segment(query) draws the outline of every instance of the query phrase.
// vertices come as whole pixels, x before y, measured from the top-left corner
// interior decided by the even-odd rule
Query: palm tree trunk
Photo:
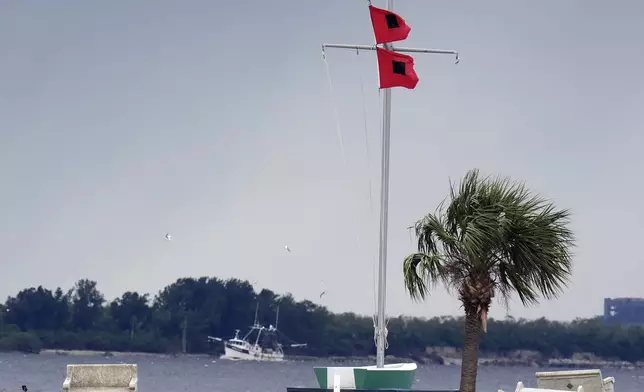
[[[478,364],[478,355],[479,341],[481,329],[481,321],[476,309],[469,309],[466,305],[465,330],[464,343],[463,350],[461,370],[460,392],[475,392],[476,388],[476,383]]]

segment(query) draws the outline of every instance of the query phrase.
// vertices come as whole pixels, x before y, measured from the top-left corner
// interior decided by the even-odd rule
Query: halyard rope
[[[368,181],[369,217],[373,216],[373,203],[370,155],[369,148],[369,138],[366,101],[364,89],[364,81],[361,73],[360,76],[360,88],[362,99],[363,125],[366,156],[367,161]],[[323,47],[323,58],[334,116],[336,131],[340,147],[343,163],[346,167],[347,163],[344,145],[344,140],[341,125],[338,107],[337,107],[330,69],[326,54]],[[370,258],[372,258],[373,271],[374,311],[377,307],[376,258],[374,253]],[[376,311],[373,315],[374,336],[374,340],[377,345],[378,333]],[[385,348],[389,348],[387,338],[388,332],[387,325],[390,319],[386,319],[384,338]],[[358,229],[356,235],[359,249],[361,249],[361,244],[359,231]],[[378,91],[379,106],[382,110],[382,102],[380,88]],[[351,213],[355,225],[357,223],[355,213]],[[380,117],[380,132],[382,132],[382,117]],[[359,54],[358,50],[355,54]]]

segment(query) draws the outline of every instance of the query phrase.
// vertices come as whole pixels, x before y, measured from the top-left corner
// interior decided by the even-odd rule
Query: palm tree
[[[407,256],[404,261],[404,278],[407,291],[414,300],[424,300],[432,287],[442,283],[451,293],[457,293],[465,312],[465,330],[462,363],[460,392],[474,392],[476,387],[479,339],[482,330],[486,332],[488,311],[492,300],[497,293],[505,307],[511,295],[516,294],[525,306],[537,304],[540,297],[551,299],[557,297],[567,285],[571,275],[571,249],[574,245],[574,237],[569,227],[569,210],[555,210],[552,203],[530,192],[523,183],[514,182],[507,178],[480,177],[478,170],[469,170],[457,188],[450,183],[450,204],[441,203],[435,214],[429,214],[415,224],[418,252]]]

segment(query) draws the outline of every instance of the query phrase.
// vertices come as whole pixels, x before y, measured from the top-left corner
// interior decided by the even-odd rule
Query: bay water
[[[202,356],[188,356],[118,355],[111,357],[45,354],[29,355],[14,353],[0,353],[0,392],[21,392],[21,385],[26,385],[29,392],[60,392],[65,377],[66,365],[72,363],[138,363],[139,387],[140,392],[286,392],[286,386],[317,387],[312,366],[331,365],[330,361],[287,361],[280,363],[245,361],[232,361]],[[509,392],[513,392],[519,380],[527,386],[536,386],[535,372],[546,369],[527,367],[499,367],[485,366],[479,368],[477,392],[495,392],[499,389]],[[454,366],[419,365],[416,375],[415,389],[459,389],[460,367]],[[615,392],[634,392],[644,391],[644,371],[640,369],[632,370],[602,369],[602,375],[616,377]]]

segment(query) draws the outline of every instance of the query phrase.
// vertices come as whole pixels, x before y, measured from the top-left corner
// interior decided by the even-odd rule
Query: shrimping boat
[[[209,342],[224,342],[224,353],[220,359],[239,360],[272,361],[283,361],[285,357],[283,349],[284,345],[279,341],[280,335],[287,339],[284,335],[278,332],[277,325],[279,314],[279,306],[277,310],[276,321],[276,326],[270,325],[266,327],[258,323],[257,316],[258,306],[255,313],[255,320],[253,325],[243,338],[239,337],[240,330],[236,330],[233,338],[229,339],[207,336]],[[308,344],[291,343],[286,346],[294,348],[301,347],[306,347]]]

